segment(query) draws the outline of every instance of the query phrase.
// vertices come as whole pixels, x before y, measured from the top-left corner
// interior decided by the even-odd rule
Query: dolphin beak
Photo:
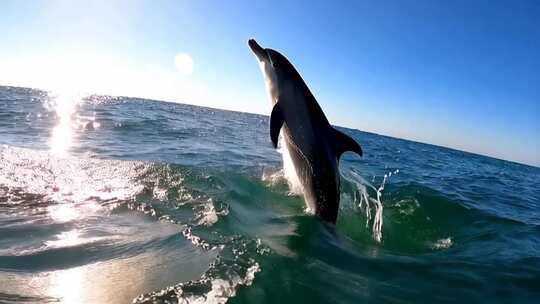
[[[252,51],[258,59],[260,61],[264,61],[268,59],[268,55],[266,51],[253,39],[248,40],[248,44]]]

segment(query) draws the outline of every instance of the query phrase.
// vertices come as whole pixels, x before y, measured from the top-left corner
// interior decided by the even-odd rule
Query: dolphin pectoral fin
[[[356,153],[362,157],[363,153],[361,146],[353,139],[349,136],[339,131],[332,127],[330,127],[330,141],[332,144],[338,160],[343,153],[347,151],[351,151]]]
[[[283,116],[279,103],[276,103],[273,108],[272,111],[270,118],[270,134],[271,138],[274,148],[277,148],[277,144],[280,131],[281,128],[284,122]]]

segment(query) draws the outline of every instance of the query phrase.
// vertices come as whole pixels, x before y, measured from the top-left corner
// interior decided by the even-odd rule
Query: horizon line
[[[540,169],[540,163],[538,164],[526,163],[514,160],[506,159],[489,155],[481,154],[477,152],[468,151],[448,146],[420,141],[415,139],[398,137],[391,135],[383,134],[372,131],[361,130],[356,128],[331,124],[333,126],[353,130],[385,137],[399,140],[403,140],[421,144],[433,146],[470,154],[478,156],[490,158],[498,161],[502,161],[525,166],[531,167],[536,169]],[[111,95],[99,93],[90,93],[83,97],[82,98],[93,96],[104,96],[120,98],[125,98],[138,99],[156,102],[163,102],[184,105],[206,108],[216,110],[233,112],[254,115],[269,117],[268,114],[249,112],[237,110],[220,108],[204,105],[192,104],[181,101],[164,100],[151,98],[133,96],[123,95]],[[4,85],[0,84],[0,87],[6,87],[36,90],[46,92],[54,92],[54,89],[48,89],[9,85]],[[85,93],[81,94],[85,95]]]

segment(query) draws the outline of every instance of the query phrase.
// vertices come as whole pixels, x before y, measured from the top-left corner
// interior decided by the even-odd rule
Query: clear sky
[[[271,111],[257,62],[246,45],[247,38],[255,38],[262,46],[276,49],[285,54],[298,69],[310,87],[332,123],[361,130],[440,145],[540,166],[540,1],[459,1],[260,1],[20,1],[2,0],[0,6],[0,84],[143,97],[266,114]]]

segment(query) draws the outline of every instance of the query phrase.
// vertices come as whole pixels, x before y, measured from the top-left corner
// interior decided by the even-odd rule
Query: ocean
[[[24,88],[0,87],[0,303],[473,303],[540,303],[540,168],[449,149],[340,127],[363,146],[364,158],[346,152],[340,164],[342,178],[340,214],[336,226],[325,224],[305,211],[305,205],[286,178],[279,150],[272,149],[266,116],[127,97],[65,95]]]

